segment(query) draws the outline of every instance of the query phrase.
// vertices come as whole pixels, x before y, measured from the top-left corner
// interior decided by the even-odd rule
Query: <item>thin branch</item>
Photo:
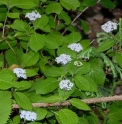
[[[92,104],[93,102],[93,104],[103,102],[117,101],[121,101],[122,99],[122,95],[117,95],[113,96],[106,97],[96,98],[92,98],[80,100],[88,104]],[[59,106],[64,106],[71,105],[69,101],[65,101],[61,103],[60,102],[52,103],[33,103],[32,105],[34,108],[39,107],[44,107]],[[13,103],[12,108],[15,109],[21,108],[19,105],[15,104],[14,105]]]
[[[83,13],[90,7],[87,7],[75,17],[71,23],[71,26]],[[63,36],[65,34],[68,29],[67,27],[62,34]],[[99,0],[96,2],[99,3],[101,1]]]

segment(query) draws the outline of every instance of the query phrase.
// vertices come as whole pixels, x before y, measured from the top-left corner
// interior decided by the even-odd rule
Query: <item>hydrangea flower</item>
[[[70,56],[71,55],[61,54],[58,58],[57,56],[55,60],[59,65],[60,62],[63,66],[64,65],[71,61],[72,60]]]
[[[14,72],[18,78],[22,78],[27,79],[26,72],[24,69],[20,68],[14,68],[13,70],[13,74]]]
[[[30,21],[34,21],[38,18],[41,18],[41,14],[40,16],[39,12],[35,11],[30,12],[32,13],[26,13],[25,17],[29,18]]]
[[[103,30],[107,33],[113,32],[112,31],[117,29],[117,23],[111,22],[113,21],[109,21],[107,22],[103,25],[101,26],[102,30]]]
[[[69,44],[68,47],[69,48],[74,51],[77,52],[81,52],[79,51],[83,50],[83,48],[80,43],[71,43],[73,44]]]
[[[69,90],[71,90],[74,84],[71,82],[69,82],[71,81],[67,79],[65,80],[60,81],[59,85],[60,89]]]
[[[35,121],[37,118],[37,114],[34,112],[22,110],[20,114],[20,118],[23,119],[27,120],[28,121]]]

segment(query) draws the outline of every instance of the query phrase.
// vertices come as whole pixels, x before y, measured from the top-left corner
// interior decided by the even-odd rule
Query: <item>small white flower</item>
[[[101,26],[102,30],[103,30],[107,33],[113,32],[112,31],[117,29],[117,25],[119,24],[109,21],[107,22],[103,25]]]
[[[80,43],[71,43],[73,44],[69,44],[68,47],[69,48],[74,51],[77,52],[81,52],[79,51],[83,50],[83,48]]]
[[[38,18],[41,18],[41,14],[40,16],[39,12],[35,11],[30,12],[32,13],[26,13],[25,17],[29,18],[30,21],[34,21]]]
[[[70,56],[71,55],[61,54],[58,58],[57,56],[55,60],[59,65],[60,62],[63,66],[64,65],[71,61],[72,60]]]
[[[60,81],[59,85],[60,89],[69,90],[71,90],[74,84],[71,82],[69,81],[71,80],[66,79],[68,80],[64,80]]]
[[[22,119],[22,118],[28,121],[35,121],[37,118],[37,114],[34,112],[22,110],[20,114],[20,118]]]
[[[24,69],[20,68],[15,68],[13,69],[13,73],[15,73],[16,74],[18,78],[22,78],[27,79],[26,72]]]

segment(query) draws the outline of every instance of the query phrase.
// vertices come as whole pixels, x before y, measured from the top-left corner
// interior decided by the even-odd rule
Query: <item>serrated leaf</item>
[[[112,9],[115,7],[115,3],[110,0],[100,0],[100,2],[104,7]]]
[[[103,69],[102,70],[99,66],[95,65],[97,66],[93,66],[91,63],[91,68],[89,74],[88,72],[88,76],[92,78],[95,82],[97,84],[104,84],[105,78],[106,77],[104,72]]]
[[[49,4],[46,8],[46,13],[48,14],[53,13],[60,14],[62,10],[62,5],[61,7],[60,3],[56,2],[53,2]]]
[[[75,98],[73,98],[69,100],[70,103],[77,108],[81,110],[91,110],[89,106],[87,104],[80,100]]]
[[[37,116],[37,120],[43,120],[47,114],[47,110],[43,108],[37,108],[35,112],[36,112]]]
[[[95,0],[84,0],[83,3],[83,5],[88,6],[94,6],[95,5],[97,1]]]
[[[115,57],[117,62],[122,69],[122,53],[120,52],[118,53],[116,53]]]
[[[64,53],[71,56],[71,57],[76,58],[77,57],[77,53],[74,51],[73,51],[66,46],[61,46],[63,47],[59,47],[57,51],[58,56],[60,56],[60,54],[64,54]]]
[[[101,43],[97,49],[97,52],[102,52],[107,50],[111,48],[114,44],[114,40],[112,39],[108,39],[110,40],[107,40]]]
[[[15,87],[19,90],[23,90],[31,88],[32,84],[28,81],[19,81],[21,82],[17,82],[15,85]]]
[[[77,114],[72,111],[68,109],[61,109],[58,113],[59,118],[62,124],[78,124],[78,116],[76,115]]]
[[[18,105],[24,109],[28,110],[32,110],[32,104],[26,95],[20,92],[14,92],[14,94],[13,94],[16,102],[17,102]]]
[[[75,83],[78,88],[84,91],[98,92],[97,91],[97,86],[92,78],[85,76],[77,76],[79,75],[75,76]]]
[[[88,120],[87,119],[83,117],[79,117],[79,123],[77,124],[89,124]]]
[[[63,11],[58,15],[59,19],[63,19],[64,20],[66,25],[69,25],[71,23],[71,19],[69,15],[64,11]]]
[[[34,33],[33,35],[32,33],[30,40],[29,45],[32,50],[36,52],[44,47],[45,43],[45,39],[46,41],[45,36],[46,35],[37,34],[39,33]]]
[[[36,93],[39,94],[46,94],[53,91],[57,88],[58,88],[59,83],[58,82],[56,78],[47,78],[47,79],[40,81],[36,86]]]
[[[41,27],[44,27],[48,24],[49,20],[48,16],[44,15],[41,15],[41,18],[37,19],[33,22],[35,28],[37,29],[41,29]]]
[[[19,62],[21,62],[21,59],[23,59],[21,58],[23,54],[23,50],[18,48],[19,48],[13,47],[13,50],[10,49],[6,50],[6,52],[5,52],[5,57],[10,67],[12,64],[19,64]],[[16,52],[14,53],[14,52]],[[17,53],[15,54],[15,53]],[[14,51],[13,51],[14,50]]]
[[[23,0],[20,1],[16,0],[10,0],[8,3],[8,0],[0,0],[0,4],[4,4],[7,5],[7,6],[9,9],[15,6],[16,7],[24,9],[30,9],[38,5],[38,2],[36,2],[33,0],[25,0],[27,1]]]
[[[10,18],[19,18],[19,13],[17,12],[15,13],[7,12],[7,16]]]
[[[68,10],[73,9],[71,10],[76,10],[80,5],[80,4],[79,0],[60,0],[61,5]]]
[[[36,64],[39,59],[39,53],[35,53],[31,51],[23,55],[22,60],[22,66],[26,67],[31,66]]]
[[[50,67],[46,69],[44,73],[46,75],[44,76],[51,77],[59,77],[63,74],[61,73],[64,73],[64,69],[60,67]]]
[[[46,42],[45,47],[49,49],[54,49],[58,48],[58,41],[55,39],[54,38],[52,34],[50,34],[46,36]]]
[[[13,29],[17,29],[16,30],[25,32],[29,30],[30,29],[29,25],[25,22],[21,20],[18,19],[17,18],[11,26]]]
[[[75,43],[81,40],[82,37],[80,33],[76,32],[73,32],[71,33],[65,37],[65,40],[68,44]]]
[[[58,96],[55,95],[53,96],[52,96],[45,98],[41,98],[43,99],[38,102],[52,103],[58,102],[61,101],[62,98],[61,97],[57,95]]]
[[[27,78],[28,77],[31,77],[37,75],[37,72],[32,69],[25,69],[26,73]]]
[[[81,26],[85,32],[86,33],[90,32],[89,31],[89,25],[83,20],[81,20]]]
[[[10,48],[10,46],[13,47],[16,45],[16,41],[15,40],[12,40],[12,41],[8,41],[9,45],[4,41],[3,42],[0,42],[0,50],[4,50]],[[9,46],[9,45],[11,45]]]
[[[13,119],[13,124],[18,124],[20,121],[20,117],[19,116],[15,116]]]
[[[90,70],[90,64],[87,62],[82,62],[83,65],[82,66],[77,68],[76,75],[78,75],[87,74]]]
[[[0,89],[4,89],[2,90],[8,89],[15,86],[15,82],[13,82],[13,80],[15,77],[14,73],[10,70],[6,70],[8,69],[4,70],[1,70],[0,73]]]
[[[1,117],[0,122],[1,124],[5,124],[7,121],[11,112],[11,107],[12,103],[11,96],[12,98],[11,93],[12,92],[4,91],[0,91],[0,100],[1,98],[0,107],[0,119]]]

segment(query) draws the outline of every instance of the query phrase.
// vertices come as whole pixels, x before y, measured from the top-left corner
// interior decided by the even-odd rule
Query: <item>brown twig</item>
[[[92,104],[103,102],[117,101],[121,101],[122,99],[122,95],[117,95],[113,96],[106,97],[96,98],[92,98],[80,100],[88,104],[94,103]],[[65,101],[61,103],[60,102],[52,103],[34,103],[31,105],[35,108],[39,107],[43,107],[58,106],[64,106],[71,105],[69,101]],[[12,107],[13,109],[17,109],[21,107],[20,106],[16,104],[13,104]]]

